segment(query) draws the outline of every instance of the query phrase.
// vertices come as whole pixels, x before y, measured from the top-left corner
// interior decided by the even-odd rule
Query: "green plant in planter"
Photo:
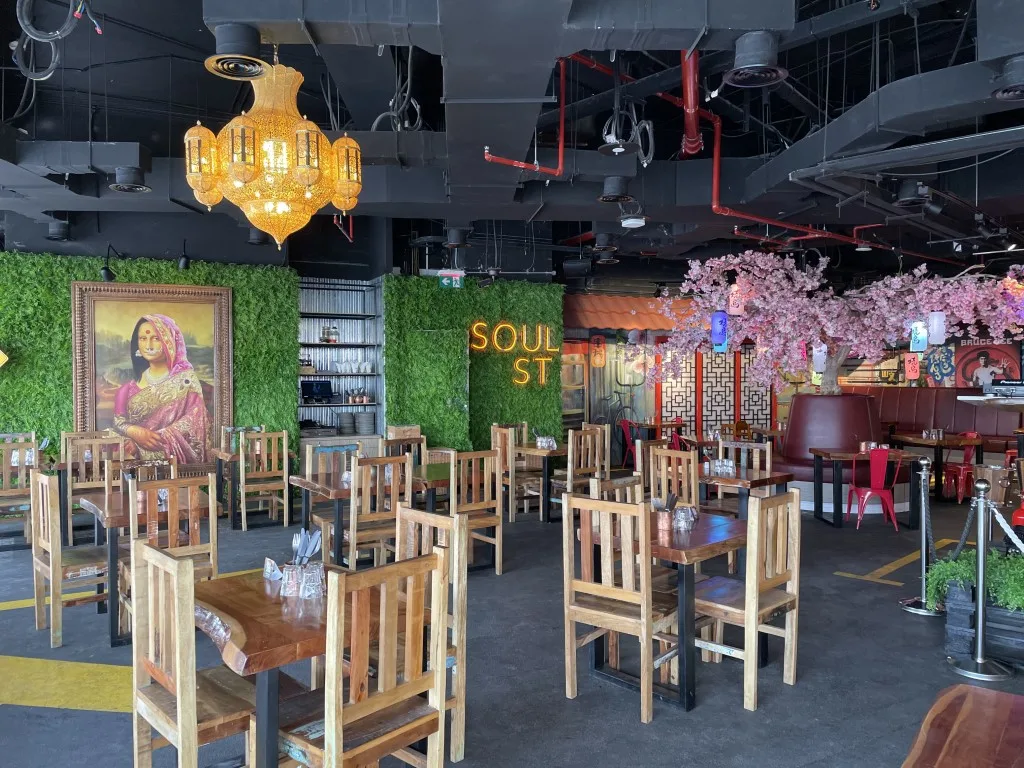
[[[994,605],[1011,610],[1024,610],[1024,556],[1003,554],[993,549],[986,558],[986,581],[988,597]],[[926,584],[927,607],[932,608],[945,600],[949,583],[954,582],[966,589],[974,584],[977,566],[976,550],[965,551],[955,559],[946,558],[937,561],[929,568]]]

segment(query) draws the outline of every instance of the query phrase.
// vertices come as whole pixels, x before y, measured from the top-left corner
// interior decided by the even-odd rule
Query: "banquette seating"
[[[872,386],[849,386],[843,389],[848,393],[874,396],[879,418],[883,424],[896,423],[895,431],[920,434],[923,429],[942,428],[948,435],[976,431],[985,441],[984,452],[1004,453],[1009,448],[1015,447],[1014,430],[1021,427],[1020,413],[976,406],[957,400],[960,395],[979,395],[981,390],[970,388],[927,388]]]

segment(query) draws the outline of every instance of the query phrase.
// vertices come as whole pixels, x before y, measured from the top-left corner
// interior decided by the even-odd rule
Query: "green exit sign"
[[[443,288],[461,288],[463,284],[464,272],[460,271],[446,271],[438,273],[440,286]]]

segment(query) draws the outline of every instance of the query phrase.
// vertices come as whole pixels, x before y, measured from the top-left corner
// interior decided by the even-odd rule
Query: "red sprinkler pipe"
[[[354,231],[353,218],[350,214],[348,217],[348,231],[346,232],[339,215],[335,214],[333,220],[335,225],[350,244],[354,242]]]
[[[862,225],[853,227],[852,236],[856,238],[860,237],[859,233],[863,230],[867,229],[871,229],[884,227],[888,225],[882,224],[871,224],[867,225]]]
[[[684,135],[680,153],[682,157],[699,153],[704,147],[703,140],[700,132],[698,110],[698,74],[699,54],[695,49],[688,57],[685,51],[681,51],[682,75],[682,88],[685,118]]]
[[[734,227],[733,233],[735,236],[759,242],[763,244],[766,243],[781,247],[786,247],[789,243],[786,241],[780,240],[766,236],[761,236],[755,233],[745,232],[738,227]]]
[[[493,155],[489,151],[489,147],[484,146],[484,158],[487,162],[491,162],[554,176],[562,176],[564,171],[565,125],[566,77],[566,63],[564,58],[559,58],[560,74],[559,123],[558,154],[558,168],[545,167],[535,163],[529,163]]]

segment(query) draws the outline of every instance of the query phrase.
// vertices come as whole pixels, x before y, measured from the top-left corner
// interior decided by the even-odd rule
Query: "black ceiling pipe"
[[[69,223],[66,221],[52,221],[48,223],[48,229],[46,239],[51,241],[62,242],[70,240],[69,231]]]
[[[609,176],[604,179],[602,193],[597,199],[603,203],[614,203],[633,202],[634,198],[629,194],[628,189],[629,178],[621,176]]]
[[[451,250],[461,248],[470,247],[467,238],[469,230],[461,227],[451,227],[447,229],[447,236],[444,244],[446,248]]]

